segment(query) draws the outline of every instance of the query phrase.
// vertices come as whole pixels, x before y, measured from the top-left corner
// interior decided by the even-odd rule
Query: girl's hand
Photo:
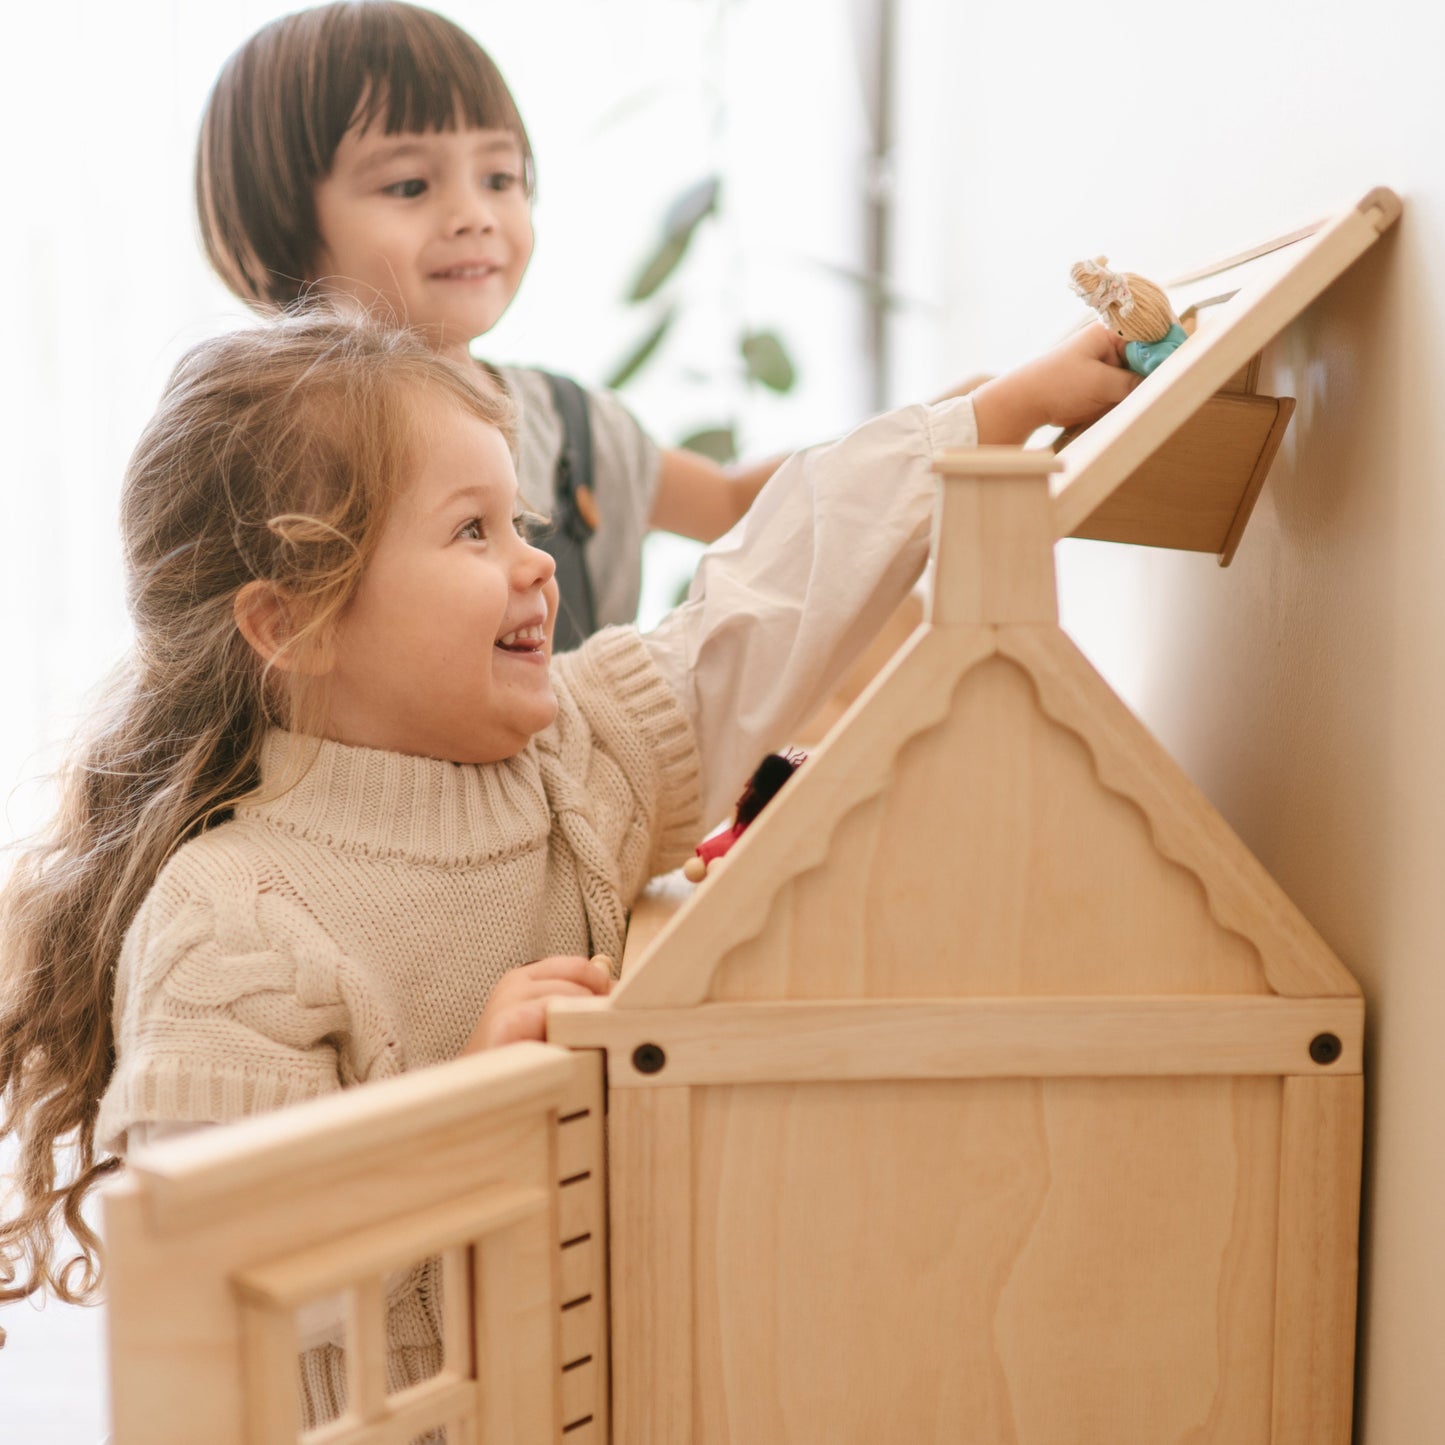
[[[1067,427],[1092,422],[1129,394],[1142,378],[1126,369],[1123,362],[1124,339],[1101,324],[1094,322],[1042,356],[980,386],[974,394],[974,407],[980,445],[1022,445],[1040,425]]]
[[[608,962],[600,957],[591,959],[580,956],[548,956],[509,971],[497,985],[461,1053],[467,1054],[521,1040],[546,1040],[546,1001],[553,997],[606,995],[612,983]]]

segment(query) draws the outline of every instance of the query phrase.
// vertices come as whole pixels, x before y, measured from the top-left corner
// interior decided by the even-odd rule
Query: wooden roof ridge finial
[[[934,627],[990,626],[1011,623],[1058,623],[1053,554],[1054,533],[1048,476],[1063,469],[1063,463],[1049,450],[996,446],[945,451],[935,459],[934,469],[942,478],[935,518],[932,550],[934,574],[927,621]]]

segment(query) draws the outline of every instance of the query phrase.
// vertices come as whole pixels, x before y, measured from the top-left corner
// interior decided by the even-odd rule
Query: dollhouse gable
[[[743,1001],[1198,995],[1340,997],[1359,992],[1348,973],[1240,841],[1057,626],[1047,477],[1059,464],[1045,454],[981,448],[944,456],[930,617],[656,940],[610,1001],[616,1011]]]

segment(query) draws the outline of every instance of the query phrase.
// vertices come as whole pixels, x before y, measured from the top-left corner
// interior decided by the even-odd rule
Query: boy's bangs
[[[392,34],[374,37],[378,44],[363,62],[367,83],[351,123],[364,130],[379,123],[385,134],[450,130],[459,126],[505,130],[517,136],[524,157],[530,164],[530,149],[521,119],[505,83],[483,51],[465,35],[425,23],[439,18],[428,14],[401,15],[391,12],[400,23]]]

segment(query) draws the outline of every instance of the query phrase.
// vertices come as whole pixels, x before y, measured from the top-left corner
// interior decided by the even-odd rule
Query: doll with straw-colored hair
[[[1148,376],[1188,338],[1163,288],[1135,273],[1110,271],[1105,255],[1092,260],[1079,261],[1070,270],[1072,289],[1094,309],[1104,323],[1127,341],[1124,350],[1125,366],[1142,376]]]

